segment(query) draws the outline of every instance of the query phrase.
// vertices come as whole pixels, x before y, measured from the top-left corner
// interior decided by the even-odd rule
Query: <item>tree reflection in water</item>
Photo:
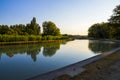
[[[52,43],[44,45],[43,51],[43,55],[47,57],[49,57],[53,56],[56,52],[56,51],[60,49],[60,43]]]
[[[90,50],[94,52],[95,53],[103,53],[111,50],[118,47],[119,45],[118,44],[111,41],[107,41],[99,40],[89,40],[89,46],[88,46]]]
[[[0,46],[0,54],[3,55],[1,54],[6,54],[7,56],[12,57],[17,54],[27,54],[32,56],[30,57],[34,60],[32,61],[36,61],[37,53],[38,55],[41,50],[41,47],[43,46],[36,44],[38,45],[34,44],[32,45],[30,44],[28,45],[14,45],[4,46]]]
[[[60,49],[60,44],[66,44],[66,42],[55,42],[53,43],[38,44],[33,44],[19,45],[14,45],[4,46],[0,46],[0,60],[2,56],[2,54],[5,54],[9,57],[14,57],[14,55],[19,54],[25,54],[30,55],[33,61],[35,62],[37,60],[37,56],[41,51],[41,47],[43,47],[43,55],[46,57],[50,56],[48,57],[50,57],[54,55],[55,55],[56,51]]]

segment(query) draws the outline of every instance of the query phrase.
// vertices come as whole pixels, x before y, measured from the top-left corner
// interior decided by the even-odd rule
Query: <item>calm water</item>
[[[93,40],[76,40],[74,41],[58,43],[50,43],[40,44],[24,45],[20,45],[4,46],[0,46],[0,80],[24,80],[31,77],[44,73],[55,70],[60,68],[77,62],[102,53],[113,49],[119,46],[119,45],[112,42],[101,41]]]

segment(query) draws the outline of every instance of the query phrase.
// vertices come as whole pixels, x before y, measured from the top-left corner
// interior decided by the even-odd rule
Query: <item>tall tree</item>
[[[113,10],[113,14],[109,20],[111,23],[120,23],[120,5],[116,6],[117,7]]]
[[[44,21],[46,22],[43,22],[42,27],[43,25],[43,35],[47,35],[58,36],[60,35],[60,29],[58,28],[57,27],[54,23],[50,21],[48,22]]]
[[[36,22],[36,18],[34,16],[31,22],[31,26],[33,27],[34,33],[35,35],[39,35],[40,33],[40,27],[38,23]]]
[[[33,30],[33,34],[35,35],[39,35],[40,33],[40,27],[38,23],[36,22],[36,18],[34,16],[30,24],[29,29]]]

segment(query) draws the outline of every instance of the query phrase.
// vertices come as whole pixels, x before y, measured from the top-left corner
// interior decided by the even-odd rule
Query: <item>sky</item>
[[[37,21],[40,25],[42,28],[42,23],[45,21],[50,21],[54,22],[61,31],[61,33],[65,34],[82,35],[87,35],[88,30],[91,25],[96,23],[107,22],[108,18],[109,19],[113,12],[112,12],[114,8],[118,5],[119,5],[120,1],[120,0],[0,0],[0,25],[5,25],[5,24],[9,25],[20,24],[26,24],[30,22],[34,16],[35,18],[36,16]]]

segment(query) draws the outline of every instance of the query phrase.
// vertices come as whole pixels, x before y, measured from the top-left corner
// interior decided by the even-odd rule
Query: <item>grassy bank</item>
[[[36,35],[38,36],[32,35],[25,36],[23,35],[0,35],[0,45],[5,45],[18,44],[24,44],[37,43],[49,42],[58,41],[65,40],[69,40],[69,37],[67,36],[44,36]]]
[[[79,74],[73,77],[71,77],[67,75],[59,76],[61,77],[54,79],[57,80],[107,80],[106,77],[109,78],[109,77],[111,73],[110,69],[109,71],[110,66],[114,65],[116,62],[120,61],[120,51],[119,51],[115,53],[114,53],[103,58],[92,63],[85,66],[83,67],[87,70],[86,71]]]

